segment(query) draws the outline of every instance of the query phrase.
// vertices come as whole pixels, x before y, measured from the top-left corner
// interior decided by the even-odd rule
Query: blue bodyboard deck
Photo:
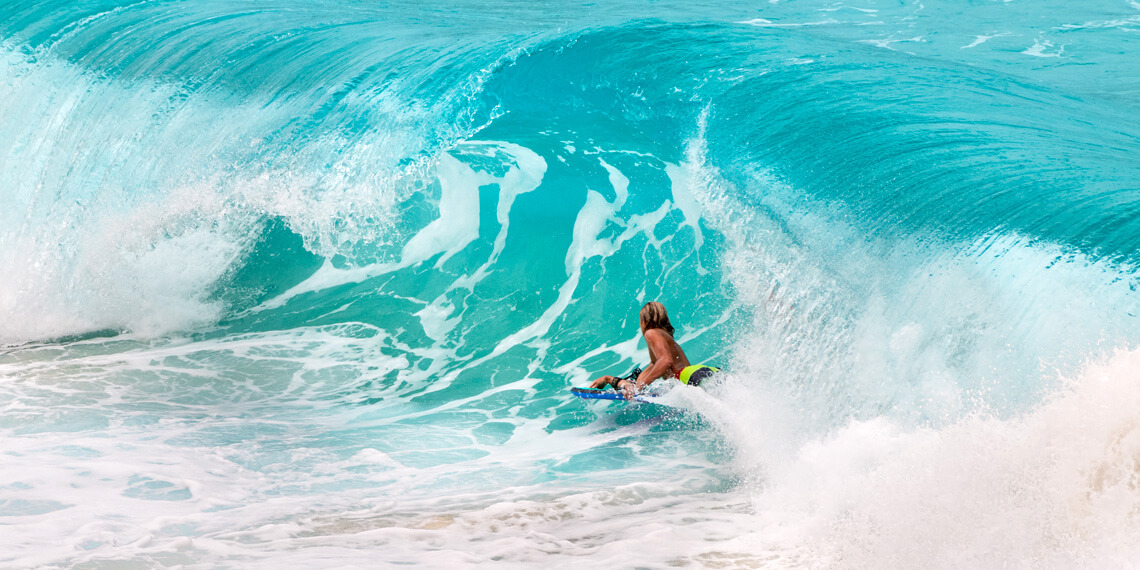
[[[605,389],[579,388],[571,388],[571,393],[575,396],[584,399],[616,400],[625,401],[625,399],[621,393],[616,391]],[[635,395],[633,401],[648,403],[654,403],[661,404],[656,397],[645,395]]]

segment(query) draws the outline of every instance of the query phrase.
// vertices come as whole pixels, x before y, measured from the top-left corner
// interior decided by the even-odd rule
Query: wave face
[[[628,2],[555,7],[516,3],[117,1],[5,3],[0,20],[0,222],[0,434],[8,459],[0,474],[0,517],[10,522],[0,560],[11,566],[143,564],[149,566],[555,565],[811,568],[948,567],[1122,567],[1138,560],[1140,308],[1140,85],[1133,58],[1140,4],[1099,0],[1063,8],[1017,3],[773,2],[766,4]],[[635,314],[648,299],[665,302],[690,360],[723,365],[719,380],[701,389],[660,384],[667,407],[571,401],[566,388],[646,362]]]

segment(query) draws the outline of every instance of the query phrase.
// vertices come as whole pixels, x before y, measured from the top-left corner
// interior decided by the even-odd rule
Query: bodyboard
[[[613,400],[626,401],[620,392],[610,390],[587,388],[576,388],[571,388],[571,393],[578,398],[587,399]],[[633,401],[637,402],[661,404],[657,397],[646,395],[635,395]]]

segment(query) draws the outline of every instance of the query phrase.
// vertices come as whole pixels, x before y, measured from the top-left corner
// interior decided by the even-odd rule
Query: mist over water
[[[1140,4],[1114,0],[1059,7],[1016,2],[699,4],[631,2],[550,6],[511,3],[221,2],[9,2],[0,15],[0,442],[0,564],[13,567],[216,567],[535,566],[791,568],[1131,568],[1140,557],[1140,386],[1137,252],[1140,245],[1140,90],[1134,63]],[[635,313],[649,299],[666,304],[689,359],[724,367],[717,380],[698,389],[661,381],[661,406],[570,399],[567,388],[647,362]]]

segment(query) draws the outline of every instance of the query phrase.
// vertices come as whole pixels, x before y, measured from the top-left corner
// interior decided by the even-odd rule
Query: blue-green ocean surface
[[[1140,566],[1140,27],[1137,1],[887,0],[538,2],[326,0],[0,1],[0,566],[102,568],[492,567],[497,568],[1119,568]],[[701,389],[660,381],[663,405],[577,400],[567,389],[647,363],[636,311],[650,299],[665,303],[689,359],[725,368]]]

